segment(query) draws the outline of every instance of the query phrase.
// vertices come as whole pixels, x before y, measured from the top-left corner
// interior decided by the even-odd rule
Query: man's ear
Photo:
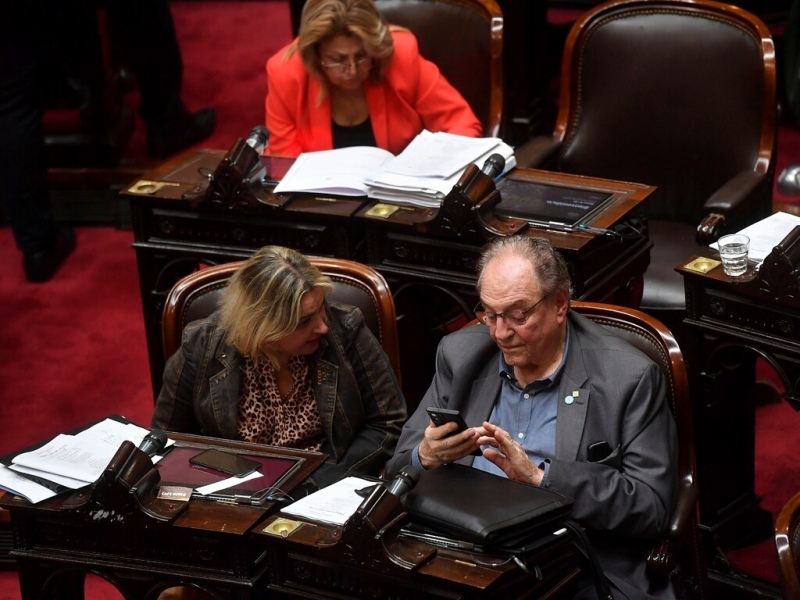
[[[568,310],[570,301],[569,294],[567,291],[562,290],[555,293],[555,302],[557,309],[557,316],[560,318],[565,318]]]

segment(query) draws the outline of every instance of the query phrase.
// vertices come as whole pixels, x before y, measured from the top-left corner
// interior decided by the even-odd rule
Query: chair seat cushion
[[[685,295],[683,278],[674,268],[700,251],[695,240],[696,227],[671,221],[649,220],[649,234],[652,244],[650,265],[645,273],[643,295],[640,307],[642,311],[655,310],[671,310],[680,311],[685,310]]]

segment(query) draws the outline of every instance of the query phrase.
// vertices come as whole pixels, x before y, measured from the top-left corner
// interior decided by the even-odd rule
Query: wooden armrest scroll
[[[347,554],[350,547],[354,550],[348,560],[374,571],[389,572],[399,567],[405,570],[414,569],[426,562],[436,553],[435,549],[425,544],[417,544],[400,543],[397,538],[397,533],[407,517],[399,498],[388,492],[386,486],[378,485],[362,504],[346,525],[341,539],[347,548],[338,550]]]
[[[161,521],[171,521],[186,509],[187,503],[160,500],[155,497],[155,489],[161,479],[149,456],[129,441],[124,441],[97,481],[91,485],[89,489],[79,490],[63,503],[62,511],[74,511],[76,515],[95,521],[101,518],[120,520],[133,517],[144,516]]]
[[[696,232],[696,240],[698,244],[706,246],[714,242],[721,236],[726,224],[726,217],[719,213],[712,213],[705,216],[701,222],[697,227]]]
[[[416,225],[417,230],[421,233],[437,235],[480,243],[484,242],[496,235],[512,235],[527,227],[527,222],[515,219],[500,219],[494,216],[493,209],[501,200],[500,194],[495,187],[493,179],[484,173],[474,163],[468,165],[461,177],[444,199],[441,207],[433,219]]]
[[[800,226],[795,226],[785,238],[775,246],[759,267],[757,277],[745,284],[759,293],[765,295],[770,299],[777,302],[790,302],[796,306],[800,299]]]
[[[261,162],[259,153],[244,140],[239,138],[223,158],[209,177],[207,185],[202,185],[183,195],[183,199],[191,201],[195,207],[213,208],[239,212],[251,212],[262,211],[266,208],[281,208],[269,200],[269,195],[264,189],[264,178],[267,172]]]

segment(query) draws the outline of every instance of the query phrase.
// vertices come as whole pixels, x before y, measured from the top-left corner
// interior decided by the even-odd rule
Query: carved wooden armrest
[[[659,582],[665,582],[669,581],[676,566],[673,552],[672,543],[668,540],[664,540],[653,547],[648,556],[646,562],[646,568],[650,577]]]
[[[711,213],[706,215],[696,229],[696,240],[698,244],[707,246],[717,240],[722,234],[726,225],[726,217],[718,213]]]

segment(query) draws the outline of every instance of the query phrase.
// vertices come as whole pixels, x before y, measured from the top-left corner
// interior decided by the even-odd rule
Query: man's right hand
[[[471,453],[480,447],[478,441],[482,435],[486,435],[482,427],[474,428],[469,428],[459,433],[454,433],[457,429],[457,424],[453,422],[447,423],[437,427],[432,421],[425,430],[423,439],[419,447],[419,457],[421,465],[426,469],[436,468],[444,464],[453,462]]]

